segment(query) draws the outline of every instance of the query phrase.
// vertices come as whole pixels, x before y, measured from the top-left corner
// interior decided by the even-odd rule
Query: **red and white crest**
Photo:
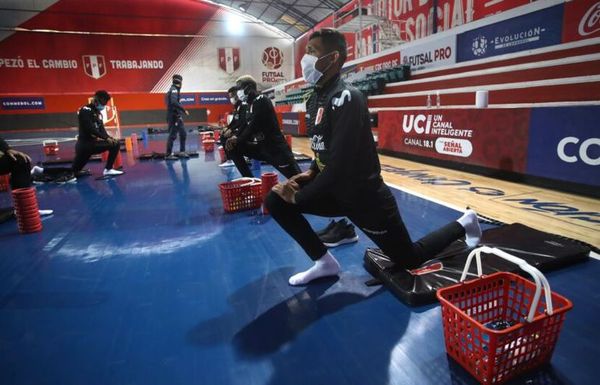
[[[106,74],[106,66],[104,56],[100,55],[82,55],[83,61],[83,67],[86,74],[87,75],[95,79],[98,79],[102,77]]]
[[[231,74],[237,70],[240,65],[240,48],[219,48],[218,51],[219,63],[219,67],[224,71],[229,74]]]

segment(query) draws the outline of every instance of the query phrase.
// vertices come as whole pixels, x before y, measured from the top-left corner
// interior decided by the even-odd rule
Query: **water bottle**
[[[427,96],[427,100],[426,103],[427,108],[431,108],[432,103],[431,99],[431,96],[428,92]]]
[[[440,108],[441,103],[440,96],[440,91],[438,91],[440,90],[436,91],[436,104],[437,108]]]

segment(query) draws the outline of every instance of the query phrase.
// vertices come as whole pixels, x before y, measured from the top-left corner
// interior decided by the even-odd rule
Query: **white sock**
[[[478,221],[476,211],[469,209],[456,221],[464,227],[466,235],[466,243],[468,247],[475,247],[480,241],[482,233]]]
[[[36,165],[31,170],[31,175],[35,175],[42,174],[44,170],[43,168]]]
[[[303,272],[296,274],[289,278],[289,284],[293,286],[304,285],[318,278],[337,275],[340,271],[341,268],[339,263],[329,251],[318,260],[315,263],[311,268]]]

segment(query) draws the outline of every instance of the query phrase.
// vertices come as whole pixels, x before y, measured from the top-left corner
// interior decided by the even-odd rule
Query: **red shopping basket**
[[[221,183],[219,186],[222,198],[224,210],[229,213],[252,209],[256,209],[260,207],[262,203],[262,197],[261,180],[256,178],[241,178],[230,182]]]
[[[567,299],[551,291],[548,282],[539,270],[529,265],[523,260],[496,248],[482,247],[472,251],[469,256],[459,284],[438,290],[437,297],[441,303],[446,352],[482,384],[501,384],[550,360],[567,311],[572,308],[572,303]],[[524,270],[531,274],[535,283],[513,273],[503,272],[482,276],[480,252],[496,255],[518,264]],[[476,258],[479,278],[464,282],[473,257]]]

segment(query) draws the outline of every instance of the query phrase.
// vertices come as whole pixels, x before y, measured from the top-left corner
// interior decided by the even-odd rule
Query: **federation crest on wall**
[[[218,53],[219,67],[224,71],[229,74],[231,74],[239,69],[240,63],[240,48],[233,48],[229,47],[227,48],[219,48]]]
[[[82,55],[83,62],[83,66],[85,74],[95,79],[98,79],[106,75],[106,66],[104,56],[100,55]]]

